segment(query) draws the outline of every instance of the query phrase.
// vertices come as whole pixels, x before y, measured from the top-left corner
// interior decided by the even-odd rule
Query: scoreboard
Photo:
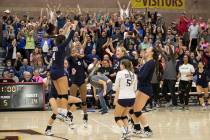
[[[42,83],[0,83],[0,110],[44,110],[44,107],[45,103]]]

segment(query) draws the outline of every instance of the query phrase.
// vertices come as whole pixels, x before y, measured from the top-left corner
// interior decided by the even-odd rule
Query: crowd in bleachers
[[[204,19],[200,17],[189,18],[184,12],[174,21],[166,22],[164,16],[160,14],[157,10],[150,11],[147,9],[141,12],[131,12],[128,4],[127,9],[119,4],[120,12],[114,13],[87,13],[81,10],[78,4],[78,11],[74,13],[68,13],[65,16],[62,12],[61,7],[57,6],[57,9],[53,9],[48,3],[46,10],[41,9],[40,17],[30,17],[30,15],[17,16],[7,9],[2,17],[2,29],[3,33],[2,37],[2,47],[6,50],[5,63],[5,68],[1,76],[6,79],[13,79],[14,82],[44,82],[46,90],[48,87],[49,71],[52,61],[54,42],[54,35],[69,21],[73,22],[75,15],[78,16],[79,23],[74,36],[66,52],[67,57],[70,57],[71,46],[75,46],[80,49],[80,53],[88,67],[98,62],[101,64],[99,71],[109,77],[114,82],[119,64],[115,57],[116,47],[123,46],[126,50],[126,55],[133,60],[136,69],[140,68],[143,63],[142,54],[147,47],[155,47],[159,52],[159,56],[156,70],[153,75],[152,83],[154,88],[154,95],[153,100],[158,103],[161,83],[163,89],[162,93],[175,92],[175,85],[179,71],[179,66],[183,63],[183,59],[185,55],[189,56],[189,63],[191,63],[196,71],[199,61],[203,62],[209,78],[210,76],[210,19]],[[172,97],[174,106],[178,99]],[[171,100],[166,97],[167,101]]]

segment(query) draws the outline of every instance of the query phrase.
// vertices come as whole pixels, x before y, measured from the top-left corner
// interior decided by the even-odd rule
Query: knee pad
[[[129,114],[133,115],[134,114],[134,110],[132,108],[129,112]]]
[[[71,107],[76,104],[72,103],[69,103],[67,104]]]
[[[129,118],[127,116],[123,116],[122,115],[121,120],[125,120]]]
[[[138,112],[134,112],[134,114],[136,117],[140,117],[142,114],[142,112],[140,111]]]
[[[121,117],[116,117],[114,118],[116,123],[120,120],[121,120]]]
[[[64,95],[60,95],[58,96],[59,98],[68,100],[68,94]]]
[[[87,104],[86,100],[85,102],[80,103],[82,104],[82,106],[86,106]]]
[[[75,105],[80,107],[82,103],[83,102],[77,102],[79,103],[75,103]]]
[[[73,105],[81,107],[79,106],[81,106],[81,102],[77,103],[69,103],[69,106],[72,107]]]
[[[60,95],[56,96],[60,99],[62,99],[62,95]]]
[[[53,113],[51,117],[54,121],[56,118],[56,114]]]

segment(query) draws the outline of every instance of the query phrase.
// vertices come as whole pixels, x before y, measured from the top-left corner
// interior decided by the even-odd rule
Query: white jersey
[[[135,92],[137,89],[137,77],[134,73],[130,72],[129,74],[128,70],[123,70],[118,72],[116,78],[114,88],[115,91],[119,91],[119,95],[118,99],[126,99],[135,98],[136,96]]]
[[[195,70],[193,66],[194,65],[188,64],[184,64],[179,67],[179,71],[181,75],[180,80],[187,81],[188,81],[192,80],[193,76],[188,76],[186,75],[192,74],[196,71]]]

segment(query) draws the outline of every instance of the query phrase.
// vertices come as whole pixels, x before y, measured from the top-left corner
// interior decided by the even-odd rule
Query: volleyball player
[[[51,77],[53,84],[55,87],[58,94],[58,96],[61,100],[61,113],[66,119],[67,115],[71,116],[72,115],[71,113],[67,111],[68,99],[68,79],[65,73],[64,66],[65,50],[72,38],[73,38],[76,27],[77,27],[78,21],[75,20],[71,31],[70,32],[67,38],[68,39],[65,39],[65,35],[67,34],[65,31],[70,29],[71,25],[71,24],[69,21],[65,26],[66,30],[60,29],[59,33],[56,37],[55,39],[55,43],[56,47],[53,47],[53,51],[54,51],[52,59],[52,66],[50,70],[51,72]],[[55,119],[57,113],[55,109],[54,115],[53,113],[52,118]],[[67,114],[68,113],[70,114]]]
[[[189,95],[190,89],[191,91],[192,83],[193,75],[195,71],[194,67],[192,66],[194,65],[189,64],[189,57],[188,55],[184,55],[183,59],[184,63],[179,67],[179,73],[178,77],[180,77],[179,88],[180,93],[179,94],[180,101],[182,109],[188,109]]]
[[[73,128],[73,124],[72,123],[73,117],[71,112],[73,111],[71,107],[73,103],[74,104],[81,104],[81,100],[78,98],[71,96],[68,97],[68,101],[69,107],[68,105],[69,110],[66,117],[62,117],[64,116],[60,113],[62,113],[62,109],[60,108],[61,100],[58,96],[57,90],[56,89],[52,82],[50,93],[49,96],[49,103],[50,103],[53,114],[50,118],[48,122],[47,129],[46,127],[45,134],[49,136],[53,135],[52,130],[51,132],[53,121],[57,118],[64,121],[65,122],[72,128]],[[65,74],[67,75],[68,81],[68,85],[72,84],[71,83],[71,81],[69,77],[68,71],[66,70],[68,66],[68,61],[66,60],[64,60],[64,66]]]
[[[56,118],[65,122],[72,128],[73,128],[72,121],[71,122],[72,117],[74,116],[70,115],[69,117],[64,118],[61,113],[62,113],[62,109],[60,108],[61,100],[58,96],[57,91],[52,83],[50,94],[49,97],[49,103],[50,103],[53,114],[49,119],[48,122],[47,127],[45,131],[45,135],[50,136],[55,135],[52,132],[52,128],[53,122],[54,122]],[[82,101],[78,98],[71,96],[69,96],[68,99],[68,104],[80,104],[81,102]],[[67,117],[68,115],[68,113],[72,111],[71,109],[71,107],[67,113]],[[70,116],[71,118],[69,118]]]
[[[144,56],[145,63],[138,72],[138,87],[136,95],[136,98],[134,106],[134,110],[130,110],[130,114],[133,114],[134,128],[134,134],[138,134],[141,137],[150,137],[152,134],[152,130],[151,130],[145,117],[142,112],[142,110],[145,106],[147,102],[151,97],[153,94],[152,86],[151,84],[152,74],[154,71],[156,63],[154,59],[156,55],[156,53],[151,47],[146,49],[143,58]],[[140,123],[140,121],[143,126],[143,129],[141,129]]]
[[[69,70],[71,74],[71,80],[72,84],[70,88],[70,92],[72,96],[76,97],[77,95],[77,91],[79,90],[81,101],[82,99],[82,107],[84,115],[83,118],[84,127],[87,128],[87,123],[88,119],[87,108],[86,98],[87,92],[86,72],[87,65],[86,64],[83,58],[84,56],[84,52],[82,47],[78,46],[73,46],[71,50],[71,55],[68,59],[68,61],[70,65]],[[74,44],[77,45],[82,45],[80,44]]]
[[[120,63],[120,70],[122,70],[118,72],[116,77],[114,89],[116,91],[115,100],[114,98],[115,110],[115,114],[114,112],[115,117],[115,121],[120,128],[121,128],[122,134],[121,138],[122,140],[126,140],[129,139],[128,136],[128,114],[129,110],[134,104],[136,95],[135,94],[137,87],[137,78],[135,74],[132,72],[134,71],[133,68],[131,61],[130,61],[126,59],[122,59]]]
[[[209,95],[208,92],[208,79],[207,81],[208,74],[206,70],[205,71],[203,62],[200,61],[198,64],[198,69],[195,74],[197,78],[196,83],[197,92],[199,93],[199,99],[200,103],[204,108],[205,109],[207,108],[208,104]]]

